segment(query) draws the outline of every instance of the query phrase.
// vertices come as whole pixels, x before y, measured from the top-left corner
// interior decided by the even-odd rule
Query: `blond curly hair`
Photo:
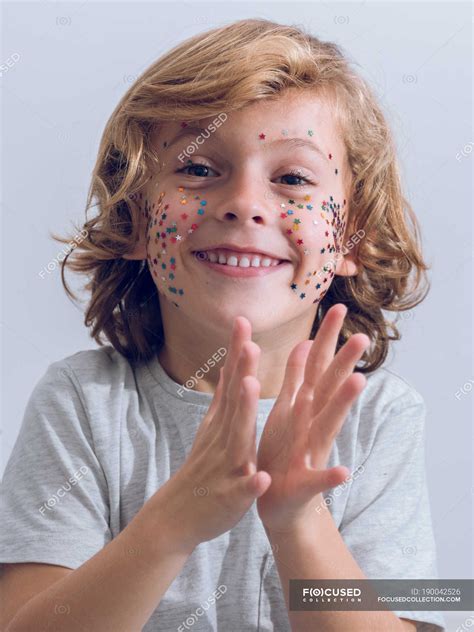
[[[325,91],[332,96],[336,120],[342,132],[352,179],[347,198],[352,232],[363,231],[364,237],[355,249],[359,271],[356,276],[335,276],[317,311],[310,338],[314,338],[320,322],[331,305],[341,302],[349,308],[338,342],[338,349],[355,332],[365,332],[372,342],[358,371],[369,372],[379,367],[386,358],[390,340],[401,339],[396,323],[386,319],[383,310],[398,312],[411,309],[425,298],[429,285],[420,245],[419,229],[415,215],[402,193],[394,142],[387,122],[371,89],[355,70],[338,45],[320,40],[298,27],[278,24],[264,19],[245,19],[201,33],[181,43],[152,64],[125,93],[109,119],[103,133],[87,199],[85,224],[80,228],[85,236],[63,260],[61,267],[62,282],[68,295],[76,299],[65,279],[65,268],[87,275],[88,280],[84,287],[90,294],[84,321],[95,341],[101,346],[107,341],[131,362],[138,363],[152,358],[165,342],[157,290],[146,261],[126,260],[122,256],[132,252],[139,236],[140,210],[134,199],[160,161],[160,157],[151,145],[152,132],[164,121],[192,121],[242,108],[262,99],[276,98],[286,89]],[[97,206],[98,212],[91,218],[86,217],[92,206]],[[71,238],[52,236],[63,244]]]

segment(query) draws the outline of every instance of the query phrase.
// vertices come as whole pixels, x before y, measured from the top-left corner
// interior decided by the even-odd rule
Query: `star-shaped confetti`
[[[261,140],[265,140],[266,137],[264,133],[263,132],[259,134],[259,139]]]

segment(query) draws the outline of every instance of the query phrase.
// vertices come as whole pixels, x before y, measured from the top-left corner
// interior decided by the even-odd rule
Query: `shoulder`
[[[422,438],[426,410],[424,400],[418,390],[404,378],[390,369],[382,367],[367,375],[367,382],[365,388],[351,408],[350,423],[347,431],[349,436],[344,440],[356,443],[359,460],[364,460],[375,446],[384,446],[394,451],[405,451],[408,445],[414,445],[414,440]]]
[[[35,386],[31,398],[35,403],[42,402],[50,408],[63,409],[68,409],[88,416],[90,421],[97,413],[98,418],[115,410],[119,410],[126,400],[136,399],[138,389],[134,370],[128,360],[111,346],[104,346],[96,349],[79,351],[49,364],[45,372]]]
[[[360,397],[361,410],[368,411],[372,410],[378,413],[386,413],[396,414],[403,411],[406,407],[424,407],[424,400],[422,396],[411,383],[394,371],[384,367],[382,367],[367,375],[367,383],[365,388]]]
[[[38,420],[43,420],[43,425],[59,428],[61,433],[73,432],[73,428],[92,439],[96,439],[97,446],[112,439],[114,427],[118,431],[124,411],[129,409],[138,410],[138,402],[139,396],[135,372],[128,360],[111,346],[104,346],[96,349],[82,350],[51,363],[36,384],[28,402],[26,413],[27,420],[38,427]]]
[[[84,391],[92,388],[104,391],[110,391],[118,388],[122,388],[134,380],[134,371],[129,361],[111,346],[107,345],[96,349],[82,350],[51,363],[47,368],[41,382],[55,382],[64,385],[68,383],[77,390]]]

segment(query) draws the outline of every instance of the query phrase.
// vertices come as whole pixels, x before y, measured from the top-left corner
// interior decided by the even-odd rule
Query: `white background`
[[[3,262],[3,468],[15,441],[29,394],[49,363],[81,350],[95,346],[83,324],[83,313],[68,300],[60,284],[59,267],[41,278],[39,274],[62,248],[48,236],[50,231],[64,233],[83,220],[86,194],[102,130],[116,103],[140,72],[172,46],[195,33],[244,17],[264,17],[283,23],[304,25],[320,38],[339,43],[376,90],[394,130],[402,166],[405,189],[421,223],[424,252],[431,269],[432,290],[422,305],[406,315],[401,325],[403,337],[395,346],[386,365],[405,377],[423,396],[427,404],[427,469],[441,578],[471,578],[473,565],[472,390],[471,339],[472,269],[472,199],[471,58],[472,22],[470,5],[453,3],[316,2],[308,3],[209,3],[199,2],[155,3],[79,2],[4,3],[2,64],[15,53],[21,58],[0,77],[3,108],[2,184]],[[450,631],[463,624],[468,628],[470,613],[447,614]]]

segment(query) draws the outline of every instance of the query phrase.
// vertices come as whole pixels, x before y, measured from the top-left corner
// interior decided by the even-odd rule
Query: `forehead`
[[[334,112],[334,107],[330,96],[314,91],[297,92],[289,90],[275,98],[263,99],[237,110],[225,114],[225,122],[219,122],[219,126],[210,137],[215,144],[223,144],[244,150],[253,151],[257,148],[263,151],[269,147],[272,140],[280,140],[286,136],[303,138],[315,141],[325,152],[344,158],[344,142]],[[170,145],[176,137],[196,136],[195,127],[205,129],[219,115],[213,115],[201,119],[185,123],[178,121],[168,121],[163,123],[153,136],[153,142]]]

